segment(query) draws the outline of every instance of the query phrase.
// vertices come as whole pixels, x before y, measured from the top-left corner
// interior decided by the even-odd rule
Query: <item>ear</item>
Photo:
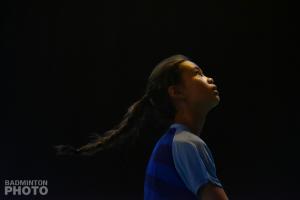
[[[181,87],[177,85],[172,85],[168,87],[168,92],[169,96],[173,99],[180,99],[184,98],[184,96],[183,91]]]

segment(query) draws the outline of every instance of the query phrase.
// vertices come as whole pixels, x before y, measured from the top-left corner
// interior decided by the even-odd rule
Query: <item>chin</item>
[[[218,105],[220,101],[220,98],[217,94],[213,100],[211,105],[213,105],[211,107],[213,108],[217,106]]]
[[[218,95],[216,95],[217,102],[219,105],[220,100],[220,96]]]

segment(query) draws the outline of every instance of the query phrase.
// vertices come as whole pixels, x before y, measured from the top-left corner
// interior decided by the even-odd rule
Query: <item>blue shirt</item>
[[[177,123],[173,123],[162,137],[158,141],[155,146],[148,162],[145,175],[144,190],[144,200],[193,200],[197,200],[197,193],[200,188],[209,182],[210,182],[222,188],[222,185],[217,177],[214,161],[210,150],[203,140],[198,136],[190,132],[188,128],[182,124]]]

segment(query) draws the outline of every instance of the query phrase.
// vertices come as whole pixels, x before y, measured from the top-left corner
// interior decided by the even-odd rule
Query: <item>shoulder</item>
[[[188,131],[184,130],[182,131],[176,132],[173,139],[173,146],[177,147],[178,148],[184,147],[195,148],[199,150],[202,150],[207,148],[207,146],[205,142],[198,136]]]
[[[202,159],[206,160],[207,159],[211,156],[210,151],[207,146],[205,142],[198,136],[188,131],[184,130],[183,131],[177,132],[175,133],[172,144],[173,157],[176,159],[180,159],[180,158],[185,160],[190,158],[191,159],[197,158],[202,160]]]
[[[212,155],[211,151],[204,141],[197,135],[185,130],[175,133],[175,135],[173,139],[172,147],[173,155],[174,159],[185,159],[183,160],[189,159],[193,159],[197,158],[198,160],[202,162],[208,167],[213,168],[215,167],[213,155]]]
[[[172,146],[173,159],[175,167],[178,173],[188,188],[196,195],[198,190],[207,183],[210,182],[222,188],[222,185],[218,178],[216,173],[216,169],[213,157],[208,147],[204,141],[198,136],[185,130],[175,133]]]

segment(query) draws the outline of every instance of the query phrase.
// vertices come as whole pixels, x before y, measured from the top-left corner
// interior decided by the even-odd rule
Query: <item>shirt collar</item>
[[[179,131],[185,130],[186,131],[190,131],[190,129],[186,126],[180,123],[175,123],[171,124],[170,128],[176,128],[176,132]]]

